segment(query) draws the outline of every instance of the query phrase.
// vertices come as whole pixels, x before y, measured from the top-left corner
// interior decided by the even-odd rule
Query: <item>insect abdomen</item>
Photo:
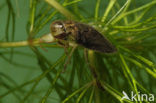
[[[76,42],[81,45],[89,49],[90,49],[100,52],[107,53],[111,53],[116,52],[116,48],[106,39],[103,35],[93,28],[87,25],[83,24],[78,24],[80,25],[77,25],[78,30],[79,29],[76,36]]]

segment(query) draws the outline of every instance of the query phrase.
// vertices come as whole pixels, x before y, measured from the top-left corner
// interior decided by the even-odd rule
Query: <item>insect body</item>
[[[71,21],[56,21],[51,24],[51,32],[54,37],[60,40],[69,41],[69,42],[73,42],[86,48],[96,51],[106,53],[112,53],[116,51],[116,49],[104,36],[95,29],[92,27],[88,25],[82,23]]]

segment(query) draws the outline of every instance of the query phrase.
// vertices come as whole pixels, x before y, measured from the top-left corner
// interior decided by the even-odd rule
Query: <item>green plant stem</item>
[[[62,71],[62,69],[60,69],[57,73],[52,83],[51,82],[51,86],[48,90],[44,96],[41,100],[40,103],[46,103],[48,97],[52,92],[54,89],[54,87]]]
[[[106,83],[102,81],[101,82],[101,83],[105,90],[107,91],[119,101],[122,103],[135,103],[133,102],[132,102],[126,99],[123,101],[127,101],[125,102],[122,101],[122,96],[123,96],[120,92],[113,88],[109,85]]]
[[[99,14],[98,15],[99,11],[100,3],[101,0],[97,0],[97,1],[95,9],[95,20],[97,21],[98,20],[98,16]]]
[[[89,102],[87,103],[92,103],[95,90],[94,86],[93,88],[89,99]]]
[[[30,32],[32,32],[34,27],[35,16],[36,8],[37,1],[35,0],[31,0],[30,3],[30,24],[31,24],[30,28]]]
[[[97,79],[97,75],[96,71],[95,60],[96,59],[95,56],[94,51],[90,50],[88,52],[88,60],[89,66],[91,71],[94,76],[95,79]]]
[[[16,42],[4,42],[0,43],[0,48],[7,48],[18,47],[31,46],[39,46],[40,42],[37,38],[37,40],[28,41],[30,40]]]
[[[103,15],[102,19],[101,20],[103,23],[105,21],[109,13],[116,1],[117,0],[110,0],[109,4],[104,14]]]
[[[75,95],[77,94],[86,88],[88,88],[94,83],[92,82],[91,82],[87,84],[77,90],[70,95],[63,101],[60,103],[65,103]]]
[[[51,34],[51,33],[44,35],[41,37],[31,40],[22,41],[14,42],[0,42],[0,48],[5,48],[16,47],[31,46],[40,46],[41,43],[51,43],[56,41],[52,35]]]
[[[63,55],[59,58],[61,59],[57,59],[59,60],[55,62],[50,68],[50,69],[47,70],[37,77],[29,81],[24,83],[19,86],[16,87],[1,95],[0,94],[0,99],[12,92],[14,92],[14,91],[24,87],[25,86],[34,82],[40,81],[42,79],[51,71],[61,62],[65,59],[65,57],[67,56]]]
[[[116,17],[120,14],[130,1],[131,0],[127,0],[127,1],[120,9],[111,19],[107,22],[106,26],[107,26],[116,19]]]
[[[154,5],[156,4],[156,1],[154,0],[153,1],[142,6],[133,10],[126,12],[123,14],[117,17],[111,24],[114,25],[116,23],[124,17],[128,15],[132,14],[144,9]]]
[[[69,11],[61,5],[55,0],[44,0],[56,9],[61,13],[67,17],[69,19],[75,19],[76,17]]]

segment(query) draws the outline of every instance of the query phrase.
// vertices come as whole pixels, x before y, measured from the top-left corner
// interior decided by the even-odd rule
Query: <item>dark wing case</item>
[[[77,23],[76,26],[78,29],[77,33],[76,38],[77,43],[89,49],[91,49],[99,52],[108,53],[112,53],[117,51],[115,47],[102,35],[96,30],[92,27],[91,26],[79,23]]]

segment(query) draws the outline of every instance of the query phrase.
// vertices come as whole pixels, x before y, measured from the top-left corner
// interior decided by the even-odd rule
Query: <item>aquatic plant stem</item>
[[[68,10],[60,4],[55,0],[45,0],[45,1],[56,9],[61,13],[64,15],[66,16],[64,17],[67,17],[69,19],[75,19],[76,18],[75,15],[74,15]]]
[[[32,46],[40,46],[41,43],[51,43],[56,41],[52,35],[51,34],[51,33],[47,34],[42,36],[42,37],[34,39],[30,40],[32,39],[23,41],[11,42],[0,42],[0,48],[12,48],[15,47],[13,48],[17,47]]]

